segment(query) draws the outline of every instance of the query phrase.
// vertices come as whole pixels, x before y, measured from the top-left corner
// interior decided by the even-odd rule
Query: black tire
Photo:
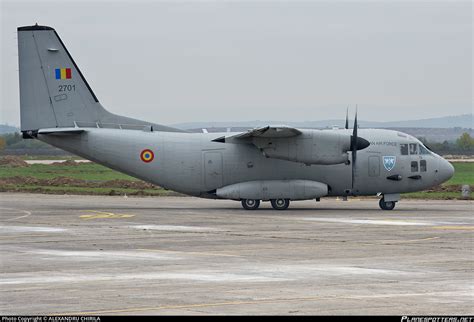
[[[271,202],[272,207],[276,210],[285,210],[289,207],[290,201],[289,199],[272,199]]]
[[[247,210],[254,210],[258,209],[260,204],[260,200],[248,199],[243,199],[241,202],[243,208]]]
[[[396,203],[397,202],[393,201],[386,202],[383,197],[379,202],[379,205],[382,210],[393,210],[395,207]]]

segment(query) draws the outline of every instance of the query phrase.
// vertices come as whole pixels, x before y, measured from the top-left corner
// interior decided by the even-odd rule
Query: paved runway
[[[238,202],[176,197],[142,198],[43,195],[0,193],[0,314],[101,314],[399,314],[474,314],[474,237],[473,201],[401,201],[392,212],[379,210],[377,200],[351,200],[346,202],[327,199],[317,203],[313,201],[294,202],[286,212],[274,211],[266,202],[259,211],[243,211]]]

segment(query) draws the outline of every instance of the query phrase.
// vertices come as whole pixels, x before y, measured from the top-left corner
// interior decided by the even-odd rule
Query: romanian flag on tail
[[[55,73],[56,79],[71,79],[71,69],[69,68],[57,68],[56,70],[55,68]]]

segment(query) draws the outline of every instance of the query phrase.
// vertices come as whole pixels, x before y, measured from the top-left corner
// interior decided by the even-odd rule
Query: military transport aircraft
[[[328,130],[299,129],[285,126],[269,126],[253,129],[243,133],[191,133],[178,129],[113,114],[104,109],[55,30],[51,27],[35,25],[18,28],[21,127],[24,138],[35,138],[108,167],[174,191],[198,197],[241,201],[243,208],[250,210],[257,209],[262,201],[270,201],[274,209],[285,210],[292,200],[320,199],[325,196],[351,196],[376,195],[381,197],[379,204],[383,210],[392,210],[400,197],[400,193],[418,191],[440,184],[452,177],[454,170],[449,162],[429,150],[417,139],[401,132],[378,129],[358,129],[356,112],[353,129],[349,129],[347,118],[345,128]]]

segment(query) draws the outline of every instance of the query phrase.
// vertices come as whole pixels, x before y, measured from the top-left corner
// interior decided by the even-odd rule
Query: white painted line
[[[134,251],[87,251],[53,250],[31,250],[33,251],[28,251],[28,253],[46,256],[46,258],[41,259],[52,259],[57,260],[57,257],[63,257],[68,260],[72,258],[79,261],[110,260],[177,260],[181,259],[179,256],[166,254],[149,253]]]
[[[91,275],[81,274],[53,275],[37,277],[26,276],[8,277],[4,275],[0,277],[0,285],[31,284],[69,283],[78,282],[113,281],[138,280],[188,280],[206,282],[257,282],[280,281],[285,281],[285,279],[263,277],[250,275],[223,273],[148,273],[126,274],[120,274],[112,273],[108,275],[102,274],[95,274]]]
[[[5,210],[13,211],[13,212],[25,214],[20,216],[4,220],[7,221],[13,221],[18,219],[25,218],[31,215],[32,213],[32,212],[24,210],[11,208],[6,208],[0,207],[0,209]]]
[[[276,282],[307,279],[315,280],[329,278],[327,277],[338,278],[351,277],[355,275],[383,278],[384,277],[393,278],[393,276],[408,275],[413,276],[419,274],[426,275],[426,272],[409,272],[376,268],[371,268],[354,266],[322,265],[318,264],[298,265],[247,265],[219,270],[199,270],[187,271],[135,273],[86,274],[84,273],[57,274],[50,272],[47,276],[40,272],[31,274],[25,273],[17,273],[0,275],[0,285],[29,284],[67,283],[76,282],[114,281],[137,280],[187,280],[203,282],[223,282],[228,283],[237,282]],[[73,252],[69,252],[70,256],[76,256]],[[60,255],[65,257],[66,253]]]
[[[403,226],[425,226],[450,225],[465,225],[469,223],[453,222],[432,222],[422,221],[400,220],[389,219],[381,220],[362,219],[328,218],[299,218],[300,220],[333,223],[359,224],[374,225],[380,225]]]
[[[135,226],[130,226],[130,228],[145,230],[149,230],[168,231],[188,231],[190,232],[194,231],[198,232],[209,231],[218,231],[219,229],[207,227],[191,226],[186,226],[164,225],[137,225]]]
[[[0,232],[3,233],[13,233],[34,232],[46,232],[57,233],[67,231],[67,229],[62,228],[46,227],[42,227],[22,226],[0,226]]]
[[[397,270],[367,267],[343,265],[334,265],[310,263],[305,265],[296,264],[292,265],[258,265],[245,267],[241,267],[241,270],[248,273],[252,272],[266,276],[270,276],[294,280],[301,279],[314,279],[332,277],[340,277],[357,275],[378,276],[408,275],[413,275],[417,273]]]

